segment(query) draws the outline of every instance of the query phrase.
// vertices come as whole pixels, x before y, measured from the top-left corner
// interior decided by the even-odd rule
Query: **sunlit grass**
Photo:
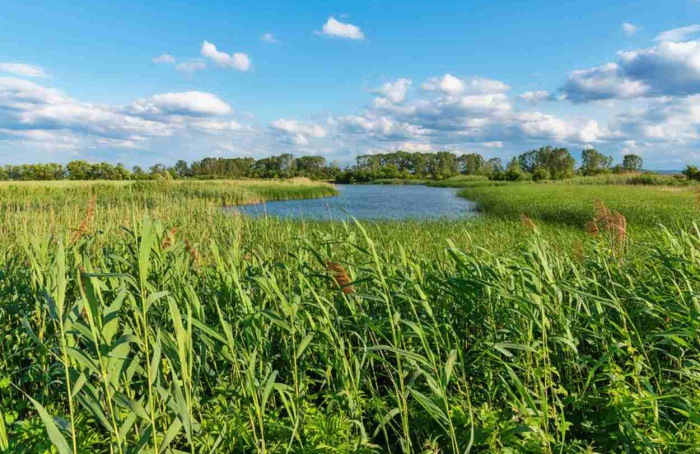
[[[6,438],[0,429],[0,451],[69,453],[196,452],[310,453],[429,452],[697,452],[700,447],[700,309],[697,298],[700,287],[700,233],[691,223],[695,218],[693,190],[681,189],[516,184],[466,189],[465,196],[480,201],[483,214],[478,220],[375,222],[365,224],[252,218],[222,211],[221,195],[243,202],[260,198],[327,194],[329,189],[298,182],[303,191],[285,183],[203,183],[175,185],[107,185],[3,190],[0,222],[0,394]],[[586,234],[583,224],[593,218],[596,198],[629,217],[630,233],[613,245],[604,235]],[[520,222],[520,214],[530,215],[532,222]],[[670,231],[654,223],[666,219]]]

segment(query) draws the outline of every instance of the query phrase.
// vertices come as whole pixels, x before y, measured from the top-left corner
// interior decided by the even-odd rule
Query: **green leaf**
[[[28,396],[27,397],[35,407],[44,424],[49,437],[51,441],[58,450],[60,454],[72,454],[72,451],[68,443],[56,425],[52,417],[40,403]]]

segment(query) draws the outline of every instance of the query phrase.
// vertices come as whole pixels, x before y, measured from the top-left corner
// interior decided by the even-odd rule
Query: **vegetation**
[[[304,156],[296,158],[289,153],[257,160],[250,158],[206,158],[189,164],[182,159],[170,167],[156,163],[146,172],[138,165],[129,170],[122,164],[113,165],[109,163],[91,163],[82,160],[72,161],[65,166],[53,163],[41,164],[9,165],[0,169],[0,180],[27,181],[67,180],[141,180],[164,179],[239,179],[243,178],[274,179],[301,177],[330,180],[334,178],[340,170],[337,164],[327,164],[325,158],[318,156]]]
[[[487,160],[477,153],[465,154],[458,156],[450,152],[424,153],[410,153],[401,151],[390,153],[358,156],[354,167],[339,173],[336,177],[336,183],[365,183],[388,180],[429,180],[440,181],[462,175],[470,177],[483,177],[498,181],[538,181],[570,179],[577,174],[581,176],[591,176],[605,174],[640,173],[643,163],[642,158],[632,154],[625,155],[622,164],[611,168],[612,157],[603,155],[594,149],[587,149],[582,152],[580,167],[576,169],[576,161],[567,149],[546,146],[539,149],[528,151],[512,158],[505,167],[499,158]]]
[[[0,186],[0,319],[0,451],[33,453],[228,452],[282,453],[457,452],[697,452],[700,447],[700,322],[698,303],[700,238],[692,188],[658,186],[509,183],[474,178],[464,195],[478,201],[485,216],[476,221],[348,223],[302,222],[238,216],[219,209],[222,196],[238,202],[324,194],[330,187],[307,182],[227,182],[7,183]]]
[[[354,166],[341,170],[337,163],[328,164],[325,158],[318,156],[295,157],[289,153],[260,159],[248,158],[206,158],[189,164],[182,159],[170,167],[156,163],[146,172],[138,165],[129,170],[121,164],[91,163],[81,160],[69,162],[66,166],[54,163],[42,164],[8,165],[0,169],[0,180],[25,181],[72,180],[86,181],[93,180],[230,179],[280,179],[304,177],[316,180],[334,180],[338,183],[371,183],[392,181],[421,182],[441,180],[459,175],[483,176],[493,180],[523,181],[528,180],[540,181],[569,179],[576,174],[587,176],[609,173],[639,172],[642,167],[642,158],[636,155],[625,155],[622,164],[611,169],[612,157],[605,156],[592,149],[583,150],[580,168],[576,169],[576,161],[567,149],[547,146],[515,156],[505,168],[499,158],[486,159],[478,153],[457,155],[447,151],[432,153],[412,153],[401,151],[390,153],[358,156]],[[692,173],[685,172],[689,179],[696,179]]]

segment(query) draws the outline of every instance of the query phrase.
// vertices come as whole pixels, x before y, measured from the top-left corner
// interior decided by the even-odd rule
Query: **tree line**
[[[485,159],[482,155],[475,153],[457,155],[451,152],[443,151],[432,153],[412,153],[401,151],[390,153],[357,156],[355,165],[339,174],[335,179],[339,182],[349,183],[356,182],[369,182],[380,179],[442,179],[457,175],[482,175],[494,180],[520,181],[525,180],[556,180],[570,178],[577,174],[587,176],[610,172],[618,173],[642,171],[643,161],[640,156],[632,154],[625,155],[621,164],[613,166],[613,157],[605,155],[592,148],[582,150],[581,163],[577,168],[575,159],[567,149],[546,146],[538,149],[528,151],[514,157],[505,165],[500,158]]]
[[[171,166],[156,164],[145,169],[137,165],[128,170],[123,164],[91,163],[84,160],[74,160],[65,165],[55,163],[10,165],[0,167],[0,180],[26,181],[43,180],[137,180],[160,179],[233,179],[250,178],[273,179],[303,177],[319,180],[334,180],[340,183],[369,182],[381,179],[442,179],[457,175],[482,175],[495,180],[542,180],[570,178],[576,174],[593,175],[608,172],[626,172],[642,170],[642,158],[633,154],[625,155],[621,164],[613,166],[613,159],[593,149],[587,149],[582,152],[580,165],[576,167],[576,161],[567,149],[547,146],[535,150],[531,150],[514,157],[505,166],[500,158],[487,159],[477,153],[457,154],[447,151],[431,153],[397,151],[397,152],[357,156],[354,165],[341,169],[337,163],[328,163],[323,156],[306,156],[296,157],[288,153],[257,159],[247,157],[225,158],[206,158],[190,163],[180,160]]]
[[[246,178],[279,179],[298,177],[331,180],[342,170],[336,163],[328,164],[325,158],[320,156],[307,156],[295,157],[289,153],[260,159],[248,158],[206,158],[189,164],[183,160],[179,160],[172,166],[157,164],[145,169],[138,165],[128,169],[122,164],[114,165],[106,162],[92,163],[82,160],[72,161],[65,165],[53,163],[12,165],[0,166],[0,180],[26,181],[47,180],[142,180],[165,179],[235,179]]]

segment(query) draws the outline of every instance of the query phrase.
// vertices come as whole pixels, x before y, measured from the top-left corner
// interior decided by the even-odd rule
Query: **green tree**
[[[191,176],[190,168],[187,162],[183,160],[179,160],[175,163],[174,168],[174,170],[178,178],[185,178]]]
[[[90,179],[90,175],[92,170],[92,165],[86,161],[82,160],[76,160],[68,163],[66,167],[68,172],[68,178],[71,180],[86,180]]]
[[[626,154],[623,158],[622,168],[626,171],[632,171],[637,172],[642,170],[643,164],[643,159],[639,156],[635,154]]]
[[[504,167],[501,158],[491,158],[486,162],[485,167],[485,173],[490,174],[499,173],[504,171]]]
[[[476,153],[471,153],[460,156],[458,159],[460,166],[461,173],[468,175],[472,175],[483,174],[485,169],[485,160],[480,154]]]
[[[517,157],[513,157],[507,166],[505,174],[505,178],[509,181],[521,181],[526,179],[526,173],[522,169],[519,161]]]
[[[600,153],[596,149],[589,148],[582,151],[581,167],[580,170],[583,175],[594,175],[603,173],[609,170],[613,160],[612,156],[607,156]]]

